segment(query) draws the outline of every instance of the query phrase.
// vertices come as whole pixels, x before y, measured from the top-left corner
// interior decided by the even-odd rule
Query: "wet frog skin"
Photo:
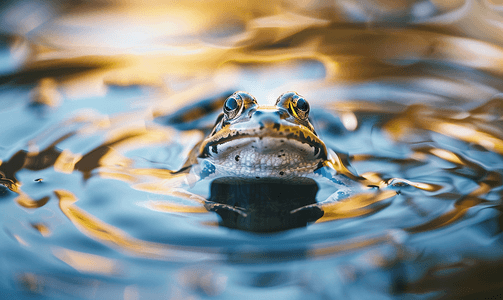
[[[288,92],[281,95],[277,100],[275,106],[267,106],[259,105],[254,97],[245,92],[236,92],[224,101],[223,113],[219,116],[213,129],[207,138],[203,140],[198,149],[198,158],[203,164],[203,174],[216,174],[222,176],[234,176],[250,178],[261,178],[265,177],[280,178],[296,178],[312,174],[330,162],[334,160],[334,153],[328,150],[324,143],[317,135],[308,118],[310,108],[308,102],[300,95],[294,92]]]

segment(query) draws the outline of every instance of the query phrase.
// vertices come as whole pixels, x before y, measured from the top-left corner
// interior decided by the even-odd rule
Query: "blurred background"
[[[99,1],[73,2],[15,1],[2,4],[1,20],[2,36],[2,81],[38,84],[42,90],[51,87],[69,99],[105,94],[109,85],[129,86],[140,85],[162,89],[161,95],[165,97],[209,84],[212,89],[241,86],[261,100],[270,100],[287,87],[307,96],[315,93],[329,97],[350,98],[344,94],[350,84],[384,79],[396,86],[408,85],[404,92],[423,94],[420,89],[426,84],[430,89],[428,101],[436,96],[470,100],[492,94],[491,85],[476,82],[477,78],[464,78],[458,71],[430,86],[426,72],[444,75],[448,70],[432,70],[424,65],[431,61],[484,71],[498,76],[500,71],[501,15],[502,5],[493,1],[274,1],[266,5],[252,1],[238,3],[234,1],[190,1],[172,2]],[[320,90],[343,84],[347,87],[339,92],[333,90],[323,95]]]
[[[491,299],[503,295],[502,205],[503,135],[502,124],[503,2],[492,0],[432,0],[234,1],[4,1],[0,6],[0,178],[0,299],[215,299],[256,298],[306,299]],[[312,106],[311,120],[325,143],[349,161],[359,175],[397,192],[390,195],[365,193],[324,207],[324,217],[306,227],[266,235],[224,227],[220,216],[200,205],[208,198],[209,182],[193,188],[182,186],[169,172],[180,168],[194,145],[210,130],[226,96],[239,89],[253,94],[261,104],[273,103],[281,93],[293,90],[305,96]],[[334,191],[322,185],[315,201],[322,202]]]

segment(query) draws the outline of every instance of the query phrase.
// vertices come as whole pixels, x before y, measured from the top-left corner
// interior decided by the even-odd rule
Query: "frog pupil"
[[[300,110],[305,112],[309,110],[309,105],[305,99],[301,98],[299,100],[298,98],[297,104],[297,108],[300,109]]]
[[[237,101],[233,98],[228,98],[230,99],[227,99],[224,105],[225,112],[226,111],[231,111],[235,110],[238,106],[238,105]]]

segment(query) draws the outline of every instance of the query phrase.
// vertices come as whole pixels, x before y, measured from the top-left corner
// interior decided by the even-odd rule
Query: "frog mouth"
[[[211,157],[216,157],[231,152],[242,151],[245,149],[262,154],[269,154],[287,151],[292,151],[301,153],[307,158],[314,160],[322,159],[326,160],[328,155],[325,144],[315,135],[305,129],[293,127],[283,131],[243,130],[230,130],[224,133],[215,135],[210,138],[201,146],[200,153],[200,158]]]

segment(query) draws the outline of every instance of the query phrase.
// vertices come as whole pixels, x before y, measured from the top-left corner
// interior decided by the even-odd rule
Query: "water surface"
[[[266,6],[251,1],[235,6],[226,1],[165,3],[62,4],[22,1],[2,6],[0,49],[0,118],[3,129],[0,133],[0,291],[6,299],[174,299],[184,298],[375,299],[491,299],[503,295],[503,262],[501,201],[503,160],[502,91],[501,5],[492,1],[414,2],[279,2]],[[309,181],[291,188],[291,183],[249,183],[237,178],[190,182],[173,171],[180,170],[192,149],[211,129],[226,97],[238,89],[250,92],[262,104],[272,103],[284,91],[294,90],[306,97],[312,107],[311,120],[321,138],[361,180],[351,195],[335,201],[338,190],[328,181]],[[243,200],[235,195],[257,194],[262,197]],[[246,214],[235,207],[248,207]]]

